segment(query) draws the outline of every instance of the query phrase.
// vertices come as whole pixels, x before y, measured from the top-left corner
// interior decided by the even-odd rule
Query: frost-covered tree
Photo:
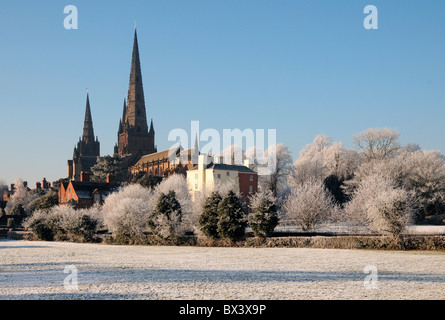
[[[218,233],[221,238],[227,238],[233,241],[239,240],[243,238],[245,234],[245,229],[247,225],[247,217],[244,211],[239,197],[237,197],[233,191],[229,191],[223,198],[218,205],[217,213],[219,218],[217,228]]]
[[[306,181],[303,185],[297,186],[292,188],[290,193],[284,203],[283,208],[288,218],[292,219],[299,225],[300,225],[303,231],[311,231],[315,229],[317,225],[329,221],[336,209],[336,205],[332,196],[321,181]]]
[[[249,217],[248,223],[252,229],[254,235],[260,238],[266,238],[272,234],[279,221],[276,203],[276,199],[270,191],[266,189],[266,191],[257,192],[256,194],[251,197],[250,202],[251,213]]]
[[[411,221],[414,211],[414,203],[409,192],[402,188],[396,186],[395,182],[389,178],[379,174],[375,174],[362,179],[358,188],[354,191],[352,199],[345,207],[345,211],[347,215],[355,225],[365,226],[372,231],[388,233],[395,235],[400,234]]]
[[[400,148],[399,137],[400,134],[398,130],[387,128],[370,128],[353,136],[353,141],[360,153],[362,160],[366,162],[374,160],[381,160],[390,158],[396,155]]]
[[[241,165],[243,162],[244,157],[244,153],[243,149],[239,146],[235,144],[227,147],[221,151],[221,155],[223,158],[224,163],[229,164],[234,164]]]
[[[29,214],[30,212],[29,204],[39,196],[37,195],[32,195],[25,186],[23,180],[19,178],[16,178],[14,184],[14,192],[7,204],[5,208],[6,214],[10,214],[14,207],[17,208],[19,204],[24,210],[25,214]]]
[[[379,175],[387,179],[391,180],[396,187],[404,189],[412,193],[415,201],[419,209],[416,214],[416,221],[421,222],[426,215],[443,212],[445,208],[445,158],[441,155],[439,151],[424,151],[417,148],[409,147],[402,147],[395,156],[382,159],[377,159],[367,162],[363,162],[355,172],[353,178],[345,182],[345,192],[351,195],[360,184],[362,180],[366,179],[371,176]]]
[[[410,171],[406,176],[403,186],[414,193],[415,199],[418,204],[423,210],[424,215],[427,215],[431,213],[436,214],[442,213],[445,208],[445,157],[438,151],[419,151],[411,152],[407,159]]]
[[[288,190],[288,180],[289,174],[292,168],[292,156],[287,146],[281,144],[277,144],[269,147],[264,153],[262,158],[263,162],[260,166],[267,168],[267,174],[259,175],[259,190],[270,190],[275,197],[281,197],[285,195]]]
[[[109,195],[106,199],[102,208],[104,224],[112,232],[114,237],[121,241],[130,241],[135,238],[142,236],[147,227],[146,223],[150,215],[155,208],[157,199],[153,195],[152,191],[137,184],[131,184],[124,187],[117,192]]]
[[[8,187],[5,182],[1,179],[0,180],[0,199],[4,198],[3,197],[3,194],[8,191]]]
[[[294,186],[301,185],[310,180],[324,181],[329,176],[335,175],[339,180],[344,179],[352,175],[359,162],[358,154],[353,150],[346,149],[341,142],[333,142],[331,138],[324,135],[319,135],[314,138],[313,143],[308,145],[299,153],[299,158],[294,162],[289,181],[290,185]]]

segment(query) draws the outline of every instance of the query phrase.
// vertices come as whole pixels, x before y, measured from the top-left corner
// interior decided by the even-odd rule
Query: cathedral
[[[155,134],[152,120],[148,130],[144,93],[138,46],[137,33],[135,28],[131,67],[127,100],[124,99],[123,112],[122,118],[119,123],[118,136],[118,142],[116,146],[114,152],[120,156],[131,155],[131,162],[147,154],[155,153],[157,150],[154,143]]]
[[[83,172],[89,172],[91,167],[96,164],[97,158],[100,154],[100,144],[97,137],[94,136],[94,132],[90,107],[89,96],[87,92],[86,107],[83,131],[83,135],[79,140],[76,147],[74,149],[73,155],[73,159],[68,161],[68,178],[71,180],[80,180],[81,174]]]
[[[178,173],[184,174],[189,169],[193,167],[194,159],[198,156],[197,143],[193,149],[183,150],[181,146],[170,151],[170,149],[158,152],[155,143],[155,134],[153,120],[150,121],[150,128],[148,125],[138,44],[137,32],[135,27],[133,46],[128,93],[124,100],[122,117],[119,122],[117,137],[117,143],[114,147],[114,153],[125,159],[124,165],[132,177],[144,174],[151,174],[165,177],[171,174]],[[83,134],[74,150],[73,159],[68,161],[68,179],[77,181],[81,180],[82,173],[91,173],[91,168],[97,163],[97,159],[100,155],[100,146],[97,136],[95,139],[93,127],[88,92],[87,99]]]

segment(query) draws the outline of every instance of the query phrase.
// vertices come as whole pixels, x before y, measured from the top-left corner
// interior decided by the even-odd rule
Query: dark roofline
[[[109,190],[113,189],[117,189],[119,185],[115,183],[98,182],[84,181],[79,181],[71,180],[70,182],[75,190],[87,190],[102,189]]]
[[[236,171],[242,173],[249,173],[256,174],[258,173],[249,168],[245,166],[241,165],[236,165],[220,164],[211,162],[211,163],[206,166],[206,169],[221,170],[232,171]],[[193,168],[188,171],[197,170],[198,166],[194,166]]]

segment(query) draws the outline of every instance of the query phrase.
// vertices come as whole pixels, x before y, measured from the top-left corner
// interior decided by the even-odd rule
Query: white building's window
[[[230,176],[230,172],[226,172],[226,175],[229,176]]]
[[[251,184],[249,187],[249,193],[253,193],[253,187]]]
[[[217,174],[217,178],[220,179],[221,178],[221,174]]]

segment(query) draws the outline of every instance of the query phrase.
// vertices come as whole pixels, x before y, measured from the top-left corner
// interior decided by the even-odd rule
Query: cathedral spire
[[[137,31],[135,27],[129,82],[128,91],[126,100],[124,99],[123,115],[119,126],[117,154],[122,155],[133,155],[133,161],[138,157],[156,152],[156,148],[154,144],[154,140],[155,134],[152,121],[149,128],[148,127],[143,85],[138,43]]]
[[[122,122],[124,123],[126,119],[127,106],[126,103],[126,99],[124,96],[123,109]]]
[[[137,35],[137,32],[135,28],[132,58],[127,102],[126,111],[126,118],[130,126],[133,127],[136,132],[144,133],[148,132],[145,103],[141,69]],[[124,124],[125,120],[123,120]]]
[[[84,123],[82,140],[86,142],[90,142],[89,141],[93,142],[95,141],[93,125],[92,120],[88,90],[87,92],[86,107]]]

